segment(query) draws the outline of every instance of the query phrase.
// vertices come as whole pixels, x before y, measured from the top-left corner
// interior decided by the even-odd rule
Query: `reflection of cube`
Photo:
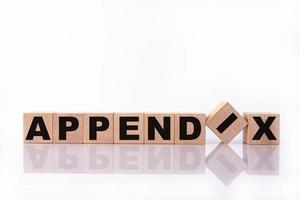
[[[24,113],[23,118],[23,125],[24,139],[24,143],[52,143],[52,118],[53,114],[51,113]]]
[[[52,144],[25,144],[24,147],[24,155],[23,159],[24,159],[23,165],[23,169],[25,173],[49,173],[53,171],[52,154]]]
[[[83,135],[84,143],[103,143],[112,144],[113,142],[113,113],[87,113],[85,114],[84,115],[84,130]]]
[[[169,174],[174,172],[174,145],[144,145],[144,173],[155,174]]]
[[[175,150],[175,156],[174,154],[175,160],[175,173],[178,174],[204,174],[205,172],[205,145],[176,145],[174,146]]]
[[[279,173],[279,146],[277,145],[248,145],[244,144],[243,147],[243,158],[244,160],[247,164],[247,168],[246,172],[249,174],[254,175],[278,175]]]
[[[162,113],[145,113],[144,116],[145,135],[145,139],[144,140],[146,144],[174,144],[174,114]]]
[[[53,145],[53,164],[54,172],[59,173],[82,173],[83,171],[83,156],[82,158],[83,152],[83,145],[81,144],[56,144],[58,145]]]
[[[250,144],[279,144],[280,120],[280,116],[279,114],[271,113],[244,113],[244,118],[248,121],[248,125],[244,130],[244,135],[243,139],[245,143]]]
[[[100,144],[102,145],[94,144],[87,144],[83,146],[84,171],[86,173],[113,173],[114,155],[114,148],[113,144]]]
[[[114,145],[114,173],[119,174],[117,173],[124,174],[136,174],[143,173],[143,164],[144,160],[143,156],[143,146],[145,145],[129,144],[124,144],[120,145]]]
[[[231,149],[228,145],[220,143],[207,157],[206,160],[206,166],[213,172],[225,185],[229,185],[241,172],[245,170],[246,166],[245,162]]]
[[[247,121],[227,102],[223,102],[225,103],[222,103],[211,112],[208,116],[206,123],[209,128],[221,139],[223,143],[229,143],[243,128],[247,125]]]
[[[175,144],[204,144],[205,142],[205,128],[206,130],[205,121],[205,114],[199,113],[176,113],[175,116]]]

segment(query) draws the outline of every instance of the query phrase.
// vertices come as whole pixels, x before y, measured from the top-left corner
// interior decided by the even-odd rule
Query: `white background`
[[[0,178],[1,198],[6,199],[187,199],[207,198],[216,199],[299,199],[300,165],[298,122],[300,82],[299,78],[300,56],[300,2],[296,0],[244,0],[214,1],[176,0],[170,1],[146,0],[64,1],[60,0],[46,1],[32,1],[0,0]],[[42,111],[87,112],[117,111],[164,112],[190,111],[207,113],[222,100],[228,100],[239,111],[260,111],[277,112],[281,114],[281,134],[279,176],[250,176],[243,172],[230,185],[224,185],[207,168],[205,175],[139,175],[63,174],[37,174],[23,173],[22,112]],[[207,131],[206,155],[220,142],[211,132]],[[231,144],[241,157],[241,134]]]

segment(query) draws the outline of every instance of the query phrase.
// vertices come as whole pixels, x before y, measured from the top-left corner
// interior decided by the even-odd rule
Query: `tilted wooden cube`
[[[244,117],[248,122],[248,126],[244,128],[244,130],[243,141],[248,144],[279,144],[280,122],[280,115],[275,113],[244,113]]]
[[[223,143],[229,143],[243,128],[247,125],[247,121],[227,102],[223,102],[218,106],[208,115],[206,123],[213,133],[214,133],[220,138]]]

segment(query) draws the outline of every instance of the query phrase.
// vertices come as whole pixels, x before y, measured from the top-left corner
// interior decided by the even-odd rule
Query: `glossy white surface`
[[[300,4],[298,0],[235,0],[223,1],[163,0],[159,1],[141,0],[86,0],[68,0],[38,1],[5,0],[0,2],[0,189],[0,198],[17,200],[64,199],[213,199],[300,199],[300,169],[299,127],[300,56]],[[198,147],[164,146],[100,146],[86,145],[22,146],[22,112],[38,111],[77,112],[136,112],[208,112],[222,100],[227,100],[239,111],[277,112],[281,114],[281,144],[277,147],[248,147],[242,144],[241,134],[228,146],[218,146],[219,140],[207,130],[207,145]],[[109,162],[101,169],[97,168],[101,158]],[[188,153],[187,166],[180,155]]]

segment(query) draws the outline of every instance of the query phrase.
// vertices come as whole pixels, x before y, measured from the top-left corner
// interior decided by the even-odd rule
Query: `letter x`
[[[253,117],[255,121],[259,127],[259,129],[254,136],[252,140],[260,140],[264,133],[265,133],[268,139],[271,140],[276,140],[275,136],[274,135],[270,129],[271,124],[272,124],[276,117],[268,117],[266,121],[267,122],[262,122],[264,121],[260,118],[262,117]]]

